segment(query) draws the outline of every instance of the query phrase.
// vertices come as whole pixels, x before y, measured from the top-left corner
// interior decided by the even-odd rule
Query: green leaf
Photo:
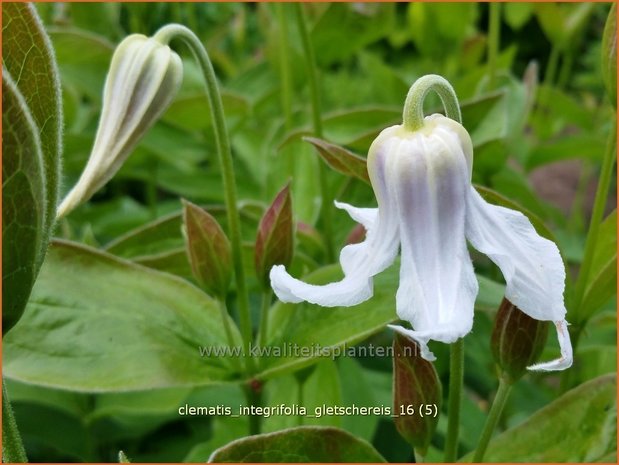
[[[345,406],[377,406],[382,404],[378,400],[376,391],[371,384],[368,374],[369,370],[364,369],[358,361],[352,357],[345,356],[338,359],[338,365],[341,388],[342,400],[340,405]],[[371,442],[374,435],[381,417],[377,415],[360,415],[358,416],[346,416],[342,417],[342,427],[355,436]],[[389,405],[391,401],[391,389],[389,389],[387,400],[383,405]]]
[[[61,169],[63,118],[60,81],[53,48],[33,5],[25,3],[2,3],[3,38],[2,57],[4,66],[14,79],[16,86],[24,98],[38,132],[43,160],[46,196],[44,229],[42,245],[45,249],[54,224],[59,193]]]
[[[50,35],[56,52],[56,57],[61,74],[63,82],[75,89],[79,90],[80,94],[88,96],[92,101],[100,103],[102,98],[102,90],[114,49],[114,44],[102,36],[78,29],[65,29],[49,28]]]
[[[208,462],[219,463],[233,462],[242,463],[254,463],[313,462],[318,463],[325,462],[335,462],[346,463],[357,462],[361,463],[376,462],[384,463],[385,459],[366,441],[359,439],[340,429],[329,427],[304,426],[275,433],[257,435],[237,440],[215,451]]]
[[[596,378],[573,389],[537,412],[523,423],[497,436],[491,442],[483,459],[488,462],[508,462],[516,460],[522,462],[570,462],[574,463],[593,462],[616,450],[616,373]],[[471,460],[467,455],[461,461]]]
[[[351,57],[356,51],[364,49],[368,45],[379,40],[392,30],[395,17],[395,9],[393,4],[382,4],[380,8],[376,8],[372,5],[355,6],[351,4],[339,3],[333,3],[325,10],[312,29],[311,36],[315,50],[320,52],[315,55],[319,65],[327,65]]]
[[[4,341],[4,374],[13,380],[84,392],[125,391],[168,387],[197,386],[233,380],[233,360],[224,356],[200,356],[199,346],[224,347],[226,339],[217,303],[198,289],[181,279],[127,262],[110,255],[71,242],[59,241],[53,243],[34,289],[24,317]],[[240,342],[238,331],[235,336]]]
[[[21,317],[44,256],[47,240],[46,219],[46,193],[43,156],[37,128],[24,99],[8,71],[3,68],[2,91],[2,126],[3,130],[2,145],[3,206],[2,211],[3,234],[2,249],[2,284],[4,288],[2,320],[3,333],[11,329]]]
[[[344,148],[316,138],[310,137],[305,137],[304,140],[311,143],[317,150],[319,154],[323,159],[332,169],[348,176],[351,176],[370,184],[370,180],[367,168],[366,159],[349,151]]]
[[[504,4],[504,12],[505,20],[510,27],[515,30],[520,30],[529,20],[532,14],[532,5],[529,3],[522,3],[508,2]]]
[[[614,295],[616,295],[617,261],[617,213],[615,209],[602,223],[599,230],[592,263],[579,314],[584,316],[587,319]]]
[[[323,405],[332,406],[341,406],[340,380],[338,371],[335,364],[332,360],[326,359],[306,369],[308,373],[303,371],[269,380],[265,387],[266,405],[274,407],[283,403],[287,405],[298,405],[307,408],[307,415],[303,416],[285,415],[274,415],[264,419],[263,426],[263,432],[272,432],[295,426],[305,426],[310,425],[339,427],[342,421],[342,416],[329,416],[313,417],[315,409]]]

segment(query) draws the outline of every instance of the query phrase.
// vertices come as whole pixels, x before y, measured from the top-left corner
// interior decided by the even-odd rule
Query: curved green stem
[[[293,3],[296,15],[298,29],[300,34],[305,58],[310,90],[313,126],[313,131],[316,137],[322,138],[323,134],[319,82],[317,74],[317,67],[313,48],[307,26],[307,22],[302,4],[298,3]],[[332,199],[327,181],[327,170],[324,163],[319,163],[319,182],[321,193],[321,210],[322,224],[325,234],[328,259],[333,260],[335,256],[333,244],[332,223]]]
[[[449,386],[448,413],[448,421],[444,459],[445,462],[455,462],[457,458],[458,446],[459,424],[461,399],[462,399],[464,355],[463,337],[450,345],[450,363]]]
[[[21,437],[16,424],[13,412],[7,393],[5,385],[3,380],[2,385],[2,458],[4,463],[27,463],[28,461]]]
[[[597,187],[591,219],[587,236],[583,261],[579,273],[576,285],[573,316],[575,323],[579,323],[587,319],[589,315],[582,315],[581,307],[592,264],[597,242],[599,232],[599,228],[602,221],[613,173],[613,168],[616,157],[616,146],[617,134],[615,130],[614,120],[610,126],[610,132],[602,164],[599,181]]]
[[[475,463],[482,461],[486,451],[487,447],[498,422],[501,414],[505,405],[511,389],[511,385],[501,376],[499,383],[499,387],[496,395],[494,399],[487,419],[481,434],[479,442],[474,454],[473,461]]]
[[[239,310],[240,328],[247,355],[251,347],[252,331],[252,324],[242,259],[242,248],[240,226],[240,217],[237,202],[237,196],[230,142],[224,116],[223,106],[214,70],[207,52],[197,36],[189,29],[181,25],[173,24],[162,27],[153,37],[162,43],[168,43],[174,39],[180,39],[188,45],[198,62],[205,79],[207,95],[211,112],[219,161],[221,167],[229,231],[231,241]],[[248,371],[252,371],[252,364],[251,357],[246,356]]]
[[[423,107],[425,99],[430,91],[435,91],[440,98],[444,107],[446,116],[460,123],[462,122],[461,113],[458,100],[455,91],[449,82],[443,77],[438,75],[430,74],[417,79],[410,89],[407,95],[404,107],[403,116],[403,126],[411,131],[415,131],[421,128],[424,123],[424,116]]]

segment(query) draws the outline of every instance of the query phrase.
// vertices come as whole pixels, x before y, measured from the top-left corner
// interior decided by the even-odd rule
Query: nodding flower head
[[[182,81],[183,71],[181,59],[170,47],[153,38],[138,34],[133,34],[124,39],[115,50],[104,88],[102,110],[93,148],[85,169],[77,183],[64,199],[58,209],[57,216],[62,217],[87,200],[114,176],[144,134],[168,107],[177,93]]]
[[[337,207],[347,211],[351,217],[367,229],[365,242],[344,246],[339,257],[345,276],[341,281],[321,286],[307,284],[289,275],[281,264],[273,267],[270,274],[272,287],[282,302],[306,301],[323,306],[352,306],[369,299],[373,292],[373,277],[393,263],[399,250],[401,255],[400,282],[396,297],[397,316],[411,324],[412,329],[396,325],[391,328],[418,342],[423,358],[433,361],[434,357],[427,345],[430,340],[453,343],[471,330],[478,285],[467,248],[467,239],[474,248],[487,255],[501,269],[506,281],[505,297],[533,319],[555,322],[561,349],[560,359],[528,367],[537,370],[561,370],[572,364],[572,351],[565,317],[566,311],[563,300],[565,269],[558,250],[554,243],[538,235],[528,219],[520,212],[487,203],[471,185],[473,150],[470,136],[460,123],[439,114],[418,118],[416,125],[406,124],[386,128],[372,144],[367,158],[368,170],[379,208],[359,208],[336,202]]]

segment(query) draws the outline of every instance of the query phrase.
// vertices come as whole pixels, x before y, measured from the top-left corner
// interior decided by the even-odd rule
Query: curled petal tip
[[[554,322],[557,331],[557,335],[560,347],[561,357],[552,361],[540,363],[527,367],[528,370],[535,371],[558,371],[566,369],[572,366],[573,360],[573,354],[571,342],[568,329],[567,328],[568,323],[564,320]]]

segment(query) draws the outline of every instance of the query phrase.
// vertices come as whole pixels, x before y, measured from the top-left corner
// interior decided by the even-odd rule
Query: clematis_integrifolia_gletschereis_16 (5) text
[[[531,370],[552,371],[568,368],[572,363],[572,349],[567,326],[564,301],[565,269],[558,249],[554,243],[538,235],[527,217],[517,211],[487,203],[472,186],[473,147],[470,136],[461,124],[458,102],[452,87],[443,77],[429,74],[416,81],[409,92],[405,105],[402,124],[386,128],[371,144],[366,163],[379,208],[359,208],[336,202],[337,207],[344,210],[367,229],[365,242],[345,246],[339,255],[344,277],[341,281],[320,286],[308,284],[290,276],[282,265],[273,266],[270,275],[272,288],[282,302],[308,302],[328,307],[356,305],[372,297],[374,276],[392,265],[400,248],[401,259],[399,287],[396,296],[396,311],[400,319],[411,323],[412,329],[394,325],[389,327],[419,343],[422,357],[430,361],[435,359],[427,344],[432,340],[451,344],[471,331],[478,284],[467,248],[467,239],[474,248],[488,256],[500,269],[506,281],[505,297],[531,318],[554,322],[562,355],[555,360],[530,366]],[[440,114],[423,117],[423,101],[430,90],[437,91],[445,107],[447,117]]]

